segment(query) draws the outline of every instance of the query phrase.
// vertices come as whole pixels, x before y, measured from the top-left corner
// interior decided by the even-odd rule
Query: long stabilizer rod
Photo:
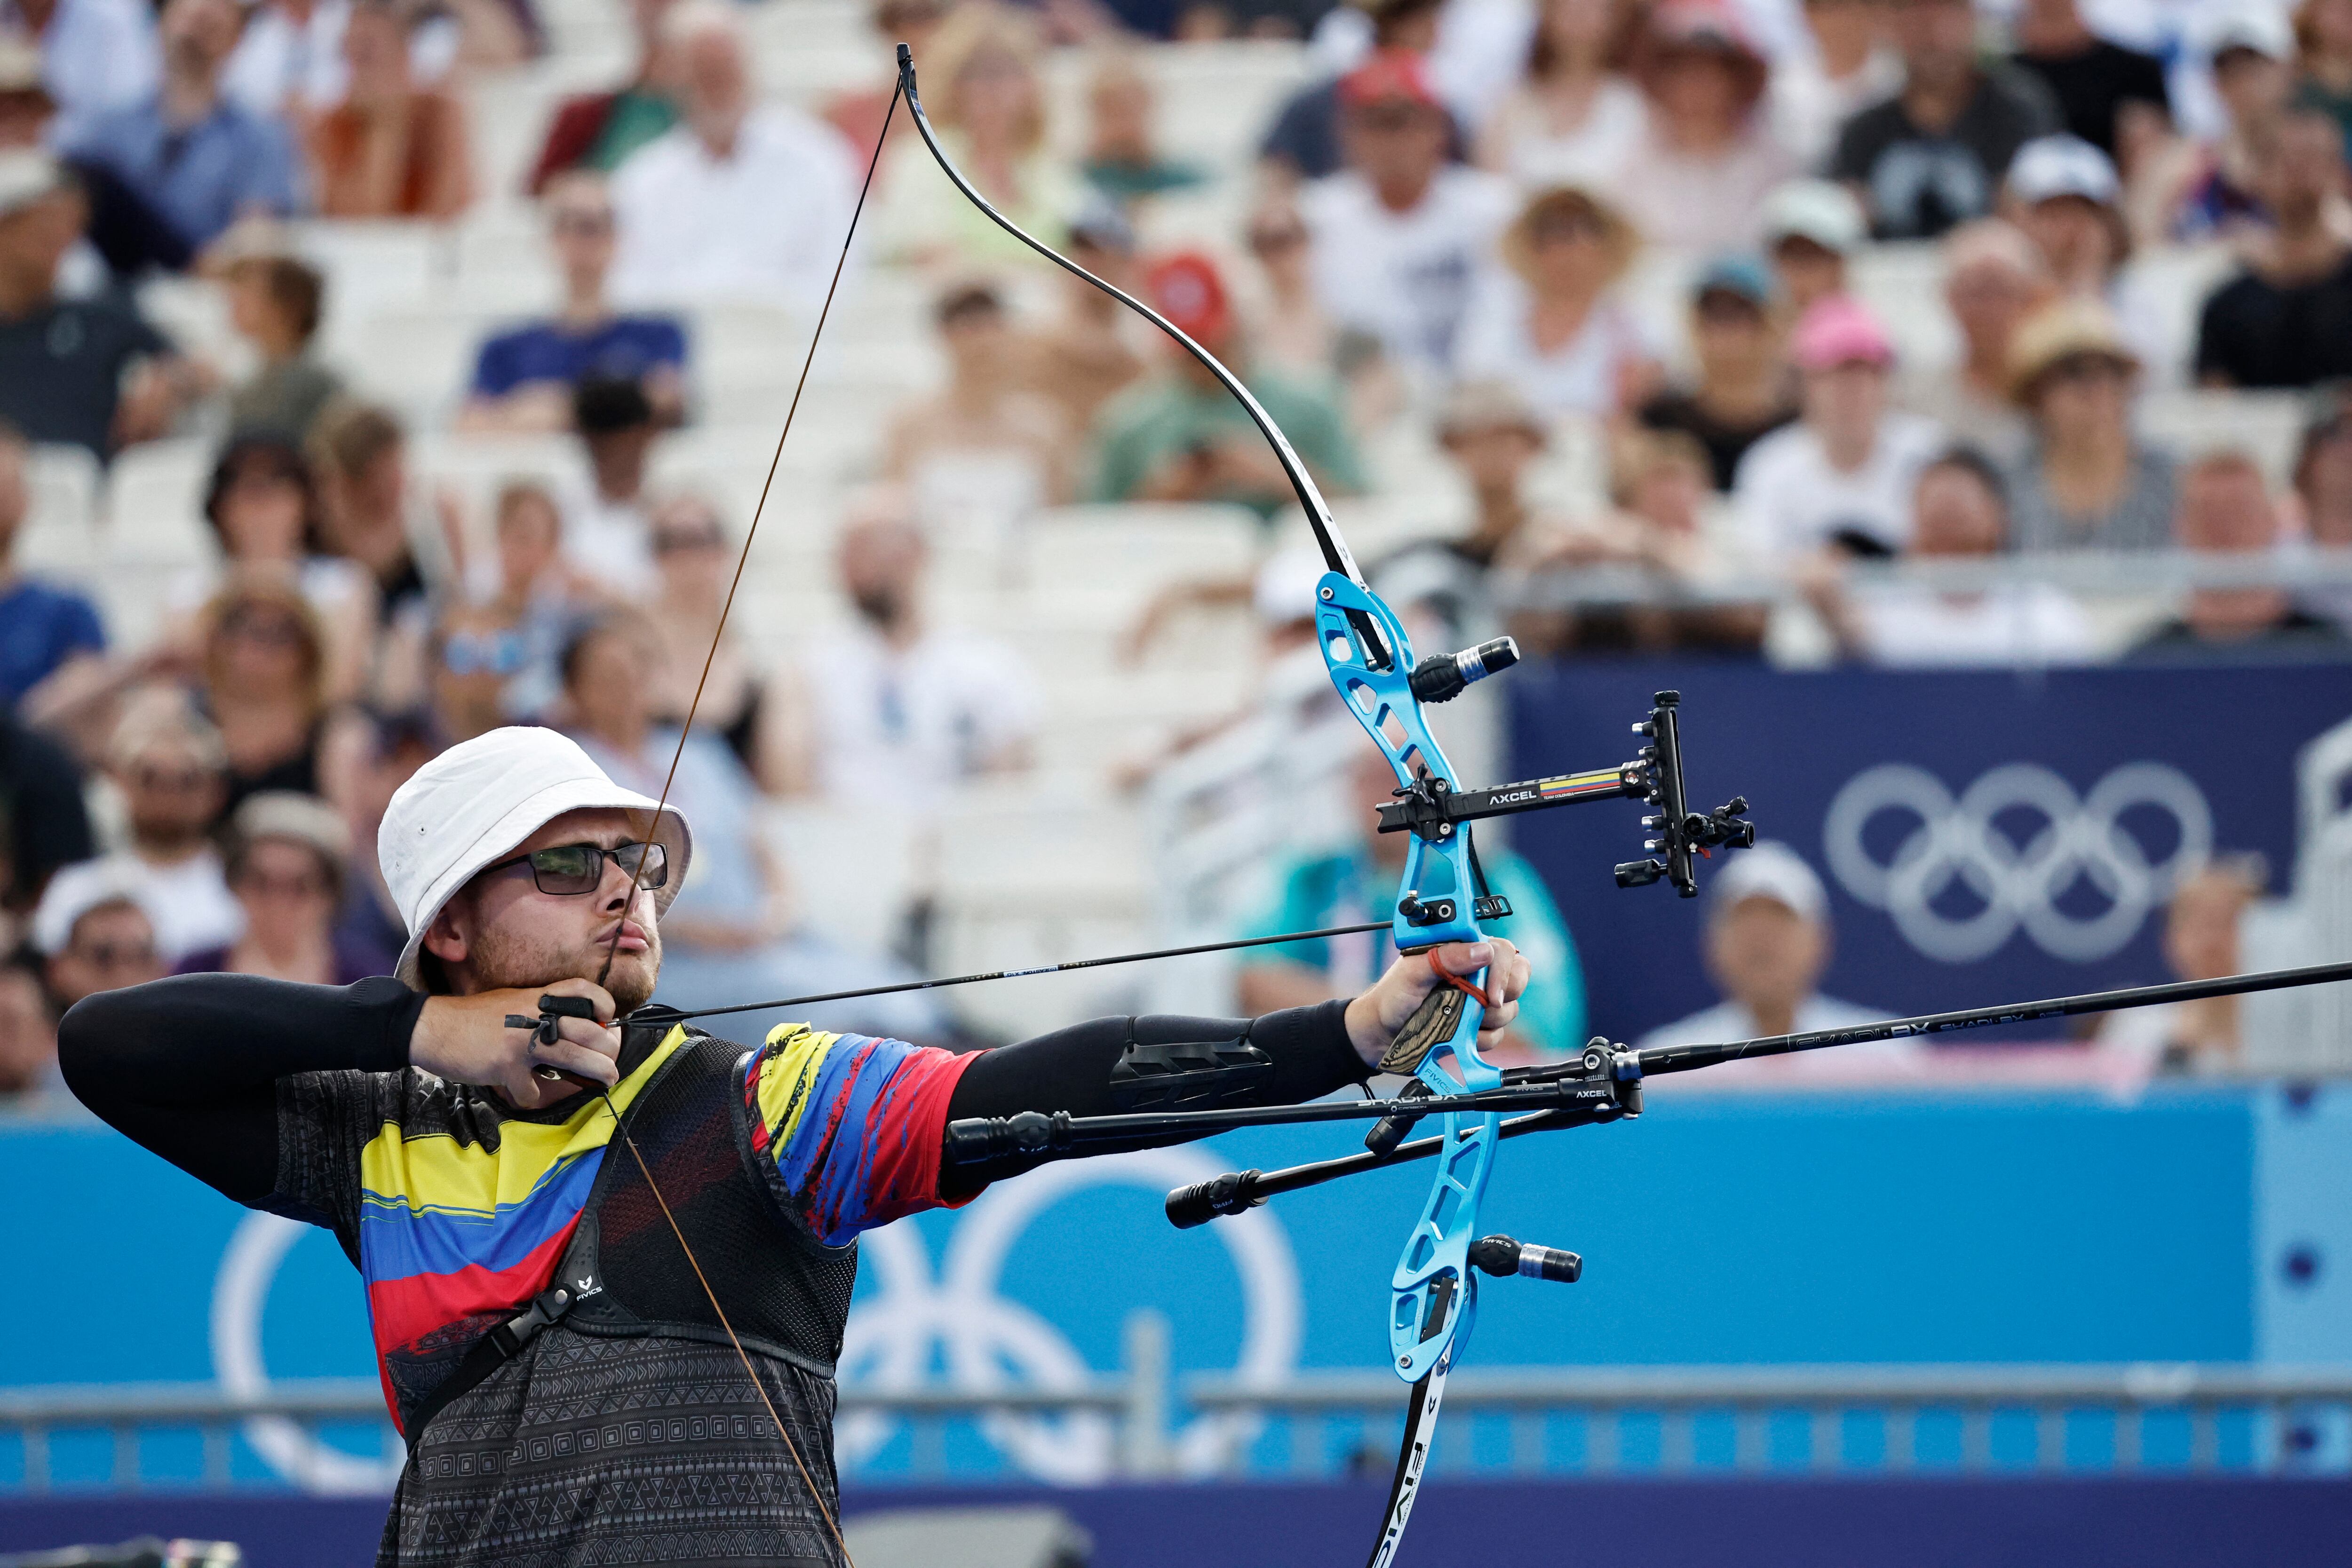
[[[1772,1037],[1727,1044],[1652,1047],[1635,1054],[1643,1076],[1686,1071],[1736,1060],[1918,1036],[2352,980],[2352,961],[2211,979],[2125,988],[2031,1002],[1950,1011],[1852,1026]]]
[[[1926,1015],[1850,1027],[1718,1045],[1660,1047],[1630,1055],[1636,1075],[1685,1071],[1748,1058],[2061,1016],[2352,980],[2352,962],[2220,978],[2122,989],[2028,1003]],[[1171,1224],[1185,1229],[1257,1205],[1271,1197],[1374,1170],[1428,1158],[1441,1151],[1443,1134],[1408,1142],[1385,1153],[1360,1152],[1276,1170],[1231,1173],[1169,1193],[1165,1207]],[[1507,1138],[1617,1120],[1620,1108],[1597,1097],[1505,1121],[1499,1133]],[[1580,1060],[1554,1068],[1534,1069],[1538,1081],[1574,1081],[1590,1071]],[[1421,1114],[1433,1114],[1471,1097],[1428,1098],[1414,1104]],[[1366,1114],[1381,1101],[1366,1101],[1360,1107]]]

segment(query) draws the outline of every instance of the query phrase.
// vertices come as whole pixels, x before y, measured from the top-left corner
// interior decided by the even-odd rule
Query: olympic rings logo
[[[2210,855],[2214,830],[2210,806],[2194,781],[2168,763],[2139,762],[2115,768],[2082,796],[2060,775],[2039,764],[2017,762],[1990,770],[1955,799],[1940,780],[1917,766],[1887,763],[1851,779],[1831,803],[1822,826],[1828,866],[1848,892],[1865,906],[1885,910],[1916,952],[1950,964],[1978,962],[2000,949],[2019,929],[2052,957],[2082,963],[2110,957],[2135,938],[2149,913]],[[2125,822],[2127,814],[2159,813],[2171,818],[2173,847],[2158,859]],[[1916,824],[1884,862],[1872,854],[1864,837],[1885,815]],[[2069,912],[2061,900],[2085,881],[2105,906],[2091,912]],[[2021,817],[2040,824],[2018,837],[2007,826]]]
[[[1020,1383],[1051,1391],[1076,1392],[1095,1376],[1077,1352],[1053,1324],[998,1291],[1003,1268],[1023,1232],[1045,1209],[1087,1188],[1125,1184],[1160,1193],[1213,1177],[1225,1167],[1198,1148],[1171,1148],[1050,1164],[993,1187],[961,1215],[935,1279],[919,1234],[905,1223],[886,1226],[861,1238],[861,1258],[881,1288],[853,1309],[838,1368],[844,1385],[905,1393],[930,1383],[934,1348],[941,1352],[946,1384],[963,1393],[987,1393]],[[1244,1387],[1278,1385],[1295,1370],[1303,1332],[1303,1304],[1297,1265],[1286,1234],[1269,1212],[1256,1208],[1214,1226],[1237,1273],[1244,1299],[1244,1328],[1234,1376]],[[1115,1469],[1117,1444],[1111,1421],[1097,1412],[1065,1415],[991,1415],[981,1424],[987,1439],[1025,1473],[1059,1485],[1106,1480]],[[1199,1416],[1171,1434],[1171,1465],[1179,1474],[1199,1477],[1217,1473],[1259,1430],[1256,1416],[1236,1413]],[[869,1459],[891,1439],[899,1422],[869,1411],[843,1417],[836,1428],[836,1447],[844,1469]]]
[[[845,1384],[903,1393],[933,1382],[934,1352],[939,1351],[948,1387],[983,1394],[1019,1384],[1076,1393],[1095,1376],[1067,1338],[1037,1313],[999,1294],[1003,1268],[1027,1226],[1050,1206],[1089,1188],[1129,1185],[1158,1194],[1213,1176],[1224,1167],[1198,1148],[1171,1148],[1048,1165],[990,1190],[959,1215],[936,1278],[920,1236],[909,1223],[885,1226],[861,1239],[861,1259],[881,1289],[859,1299],[848,1323],[838,1373]],[[1278,1385],[1296,1370],[1303,1332],[1303,1300],[1296,1258],[1279,1221],[1263,1208],[1221,1222],[1214,1229],[1240,1278],[1244,1323],[1234,1377],[1245,1387]],[[216,1270],[211,1316],[211,1347],[219,1384],[231,1398],[265,1398],[271,1385],[262,1343],[262,1324],[269,1291],[288,1252],[312,1227],[282,1216],[255,1212],[239,1223]],[[1101,1481],[1116,1468],[1117,1441],[1110,1419],[1097,1413],[987,1416],[981,1430],[1014,1465],[1041,1479],[1066,1485]],[[278,1474],[309,1491],[334,1494],[386,1493],[398,1479],[405,1454],[396,1443],[383,1458],[354,1455],[284,1417],[251,1417],[243,1426],[250,1445]],[[1171,1434],[1171,1465],[1188,1477],[1214,1474],[1259,1431],[1257,1417],[1233,1413],[1198,1417]],[[835,1436],[844,1468],[869,1460],[893,1437],[898,1420],[870,1411],[843,1417]]]

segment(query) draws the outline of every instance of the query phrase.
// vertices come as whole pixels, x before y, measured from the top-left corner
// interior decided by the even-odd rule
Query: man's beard
[[[564,979],[584,979],[603,984],[613,997],[619,1014],[625,1016],[643,1005],[655,991],[662,950],[657,928],[646,923],[647,950],[643,953],[614,953],[610,974],[600,979],[609,949],[603,942],[593,943],[583,952],[544,942],[534,942],[523,933],[490,929],[478,932],[471,955],[476,980],[484,989],[529,988],[547,985]]]

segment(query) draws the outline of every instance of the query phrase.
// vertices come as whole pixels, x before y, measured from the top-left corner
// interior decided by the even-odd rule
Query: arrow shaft
[[[1057,973],[1254,947],[1304,942],[1390,929],[1391,921],[1379,921],[1301,931],[1095,957],[1045,965],[1006,969],[685,1011],[675,1016],[683,1018],[708,1017],[822,1003],[949,987],[1005,979]]]

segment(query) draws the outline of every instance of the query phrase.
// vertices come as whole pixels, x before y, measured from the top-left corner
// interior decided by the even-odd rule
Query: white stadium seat
[[[214,458],[212,444],[199,437],[183,437],[133,446],[115,458],[107,485],[104,553],[109,573],[121,568],[193,568],[215,560],[216,545],[201,509]]]
[[[77,582],[89,582],[100,558],[102,543],[99,523],[97,500],[101,477],[97,459],[84,447],[47,444],[34,448],[28,465],[29,513],[15,544],[15,561],[21,567]]]

